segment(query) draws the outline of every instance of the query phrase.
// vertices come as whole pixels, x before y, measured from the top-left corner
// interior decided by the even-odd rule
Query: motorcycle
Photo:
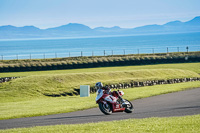
[[[118,95],[122,96],[125,94],[123,93],[125,92],[117,90],[119,91],[118,92],[114,91],[113,90],[112,94],[106,94],[105,90],[101,89],[98,89],[97,92],[96,102],[99,106],[99,108],[101,111],[102,112],[106,115],[110,115],[112,113],[117,112],[121,112],[132,113],[134,109],[132,103],[129,101],[125,99],[123,100],[126,101],[122,104],[121,100],[119,99]],[[116,94],[117,92],[118,94],[117,96]]]

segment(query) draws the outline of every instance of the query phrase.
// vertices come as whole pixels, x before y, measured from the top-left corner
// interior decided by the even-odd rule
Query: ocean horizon
[[[105,36],[101,36],[75,37],[49,38],[27,39],[18,39],[10,40],[6,39],[0,40],[0,52],[1,60],[22,59],[35,59],[58,58],[68,57],[87,56],[102,56],[115,55],[151,53],[155,53],[178,52],[186,52],[188,46],[188,51],[200,51],[200,32],[196,32],[192,33],[183,33],[163,34],[141,35]]]

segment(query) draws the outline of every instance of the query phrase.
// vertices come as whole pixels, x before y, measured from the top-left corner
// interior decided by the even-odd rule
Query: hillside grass
[[[195,115],[191,116],[173,117],[164,118],[152,117],[154,118],[136,119],[131,119],[115,121],[107,122],[90,123],[84,124],[61,125],[49,126],[40,126],[28,128],[21,128],[4,130],[0,130],[1,133],[20,133],[25,133],[29,132],[34,133],[47,133],[45,132],[51,133],[55,133],[53,132],[60,133],[72,132],[75,133],[86,133],[84,132],[91,133],[95,133],[114,132],[131,133],[135,133],[133,132],[140,133],[144,133],[148,132],[153,133],[161,133],[165,132],[170,133],[199,133],[200,131],[200,126],[199,128],[200,122],[200,115]]]
[[[19,97],[1,98],[0,107],[0,119],[10,119],[15,118],[28,117],[46,115],[54,114],[71,112],[90,108],[97,107],[97,105],[95,101],[96,94],[91,94],[90,97],[71,96],[65,97],[36,97],[38,98],[32,97]],[[153,86],[139,87],[135,88],[123,89],[125,93],[124,98],[129,100],[133,100],[152,96],[163,94],[190,89],[200,87],[200,81],[194,82],[181,83],[173,84],[161,85]]]
[[[96,82],[102,81],[105,84],[121,83],[125,82],[138,81],[155,80],[164,79],[169,79],[191,77],[200,77],[198,74],[192,71],[187,70],[173,69],[143,69],[141,70],[124,71],[106,72],[102,72],[82,73],[60,74],[39,75],[29,76],[21,78],[16,79],[9,82],[0,84],[0,96],[2,99],[8,97],[34,96],[51,95],[67,93],[75,93],[74,89],[79,89],[80,85],[87,85],[94,86]]]
[[[22,77],[36,75],[47,75],[64,74],[81,73],[87,73],[100,72],[104,72],[127,71],[137,70],[146,69],[176,69],[189,70],[200,74],[200,63],[177,63],[173,64],[165,64],[147,65],[130,66],[112,67],[108,67],[90,68],[78,69],[60,70],[43,71],[39,71],[23,72],[14,72],[0,73],[0,77]]]

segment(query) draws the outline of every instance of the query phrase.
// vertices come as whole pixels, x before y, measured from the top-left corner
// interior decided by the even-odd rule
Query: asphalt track
[[[70,124],[87,123],[94,122],[107,121],[118,120],[134,118],[139,118],[160,117],[183,116],[187,115],[191,115],[200,114],[200,88],[196,88],[196,89],[166,94],[132,101],[133,104],[135,109],[134,112],[129,114],[121,112],[119,113],[115,113],[111,115],[106,115],[102,114],[98,108],[96,108],[80,111],[68,113],[44,116],[25,118],[14,119],[4,120],[0,120],[0,129],[18,128],[23,127],[43,126],[47,125]]]

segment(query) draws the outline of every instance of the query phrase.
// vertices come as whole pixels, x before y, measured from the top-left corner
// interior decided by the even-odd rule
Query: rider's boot
[[[125,107],[127,106],[127,103],[126,105],[125,100],[122,101],[122,106]]]
[[[125,101],[120,95],[119,97],[119,98],[122,104],[121,104],[124,108],[126,105]]]
[[[124,99],[120,96],[118,91],[117,90],[118,98],[119,100],[122,106],[122,107],[126,107],[126,104]]]

